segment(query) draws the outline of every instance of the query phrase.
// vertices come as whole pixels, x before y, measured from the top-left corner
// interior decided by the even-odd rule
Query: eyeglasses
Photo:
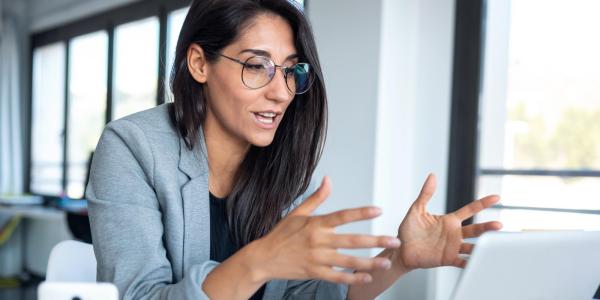
[[[288,67],[277,65],[269,58],[262,56],[253,56],[244,61],[230,57],[220,53],[215,53],[234,62],[240,63],[243,67],[241,77],[243,84],[250,89],[258,89],[263,87],[270,83],[275,76],[277,68],[281,69],[288,89],[291,93],[300,94],[307,92],[313,82],[313,73],[308,63],[298,63]]]

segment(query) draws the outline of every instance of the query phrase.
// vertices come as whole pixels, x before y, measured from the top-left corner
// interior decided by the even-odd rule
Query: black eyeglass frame
[[[245,67],[249,65],[248,60],[255,58],[260,58],[270,62],[275,68],[275,69],[279,68],[281,70],[285,80],[287,89],[292,93],[298,95],[306,93],[312,85],[314,78],[309,75],[309,82],[307,86],[306,90],[299,93],[295,91],[292,91],[288,84],[288,74],[293,73],[293,69],[299,64],[305,64],[311,66],[307,63],[297,63],[292,66],[288,67],[281,66],[274,63],[272,59],[264,56],[257,55],[250,57],[244,61],[228,56],[218,52],[209,52],[215,54],[237,63]],[[243,68],[240,75],[242,83],[248,88],[253,90],[263,88],[270,83],[276,75],[275,71],[268,81],[263,85],[259,87],[251,87],[247,85],[243,78],[244,70]]]

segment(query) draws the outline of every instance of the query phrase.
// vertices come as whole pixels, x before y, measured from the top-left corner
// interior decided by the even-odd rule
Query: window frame
[[[489,175],[502,176],[507,175],[530,176],[549,176],[591,178],[600,178],[600,170],[548,169],[516,169],[494,168],[480,168],[478,163],[479,153],[479,134],[478,130],[484,55],[486,19],[486,0],[456,0],[452,98],[451,113],[447,192],[447,212],[452,212],[470,203],[475,197],[477,177]],[[539,207],[513,206],[498,204],[491,207],[495,209],[515,209],[535,211],[563,212],[600,215],[600,210],[582,209],[567,209],[551,207]],[[473,217],[463,223],[470,225],[473,221]]]
[[[33,57],[35,49],[55,43],[65,43],[65,73],[64,98],[65,110],[63,118],[64,128],[62,162],[62,189],[65,194],[68,182],[68,132],[67,121],[69,117],[69,97],[68,93],[69,77],[69,42],[76,37],[99,31],[106,31],[108,36],[107,55],[107,85],[105,125],[112,119],[113,73],[114,51],[114,31],[117,26],[151,17],[158,17],[159,22],[157,91],[156,104],[159,105],[165,102],[165,87],[163,83],[166,77],[166,53],[167,27],[168,17],[171,12],[189,6],[192,1],[186,0],[148,0],[129,4],[112,9],[50,29],[36,33],[30,34],[30,50],[29,57],[31,62],[28,72],[28,92],[29,104],[27,114],[27,124],[32,124],[33,100]],[[24,168],[25,188],[26,193],[32,193],[31,186],[32,144],[33,127],[31,125],[26,135],[27,143]],[[55,195],[35,194],[50,198],[60,196]]]
[[[30,62],[27,74],[28,85],[27,90],[29,102],[27,109],[27,123],[29,127],[26,133],[24,171],[25,192],[31,194],[32,137],[33,85],[33,63],[32,59],[36,48],[59,42],[65,43],[65,74],[64,99],[65,103],[63,144],[62,187],[64,194],[67,190],[68,178],[68,156],[67,152],[68,132],[67,126],[69,101],[68,96],[69,60],[70,56],[69,49],[69,41],[76,37],[98,31],[104,30],[108,33],[107,84],[105,125],[112,119],[113,103],[113,73],[114,51],[114,31],[117,26],[150,17],[157,16],[159,21],[159,37],[157,87],[156,105],[165,103],[166,89],[165,80],[167,76],[166,71],[166,62],[168,23],[168,17],[171,12],[190,6],[192,2],[191,0],[145,0],[128,4],[105,11],[46,30],[30,35],[30,50],[29,54]],[[303,12],[307,15],[310,0],[303,0]],[[35,194],[49,198],[55,198],[56,195]]]

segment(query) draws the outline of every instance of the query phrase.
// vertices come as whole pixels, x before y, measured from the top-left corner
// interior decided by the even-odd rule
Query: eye
[[[292,76],[295,72],[295,66],[289,66],[291,67],[287,67],[283,69],[285,73],[285,75],[289,75],[292,74]]]
[[[265,69],[265,66],[263,64],[247,63],[246,62],[246,67],[248,70],[255,71],[260,71]]]

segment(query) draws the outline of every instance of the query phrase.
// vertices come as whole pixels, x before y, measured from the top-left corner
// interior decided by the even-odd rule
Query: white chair
[[[67,240],[59,243],[52,249],[49,257],[46,275],[46,281],[53,282],[96,282],[96,269],[97,263],[92,245],[77,241],[71,240]]]
[[[115,285],[111,283],[96,283],[96,268],[97,264],[92,245],[72,240],[66,240],[57,244],[51,251],[48,261],[46,276],[46,280],[39,285],[37,291],[39,300],[70,300],[74,299],[91,300],[118,300],[118,291]]]

